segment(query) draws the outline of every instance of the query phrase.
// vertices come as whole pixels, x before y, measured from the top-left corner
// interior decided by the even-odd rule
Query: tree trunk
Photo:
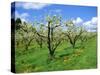
[[[55,58],[54,51],[52,51],[48,54],[50,55],[49,58],[51,60],[53,60]]]
[[[75,43],[76,43],[75,41],[72,45],[73,48],[75,48]]]
[[[26,45],[25,48],[26,52],[28,49],[28,45]]]
[[[50,22],[48,22],[48,43],[47,41],[49,52],[49,57],[51,61],[54,57],[54,50],[52,49],[52,45],[53,33],[51,30],[50,23]],[[52,34],[51,36],[51,31],[52,33]]]
[[[52,49],[51,51],[51,44],[50,33],[50,22],[48,22],[48,41],[47,42],[49,51],[51,54]]]
[[[42,40],[42,38],[39,39],[41,39],[40,42],[40,48],[42,48],[42,43],[43,45]]]
[[[42,43],[41,41],[40,48],[42,48]]]

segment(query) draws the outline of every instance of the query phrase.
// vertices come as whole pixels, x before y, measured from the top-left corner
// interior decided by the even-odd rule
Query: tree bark
[[[51,56],[49,56],[50,60],[53,60],[55,58],[54,51],[50,51],[49,55]]]
[[[50,22],[48,22],[48,42],[47,40],[49,52],[51,53],[51,44],[50,33]]]

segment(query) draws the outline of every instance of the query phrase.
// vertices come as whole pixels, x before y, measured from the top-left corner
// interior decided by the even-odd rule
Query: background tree
[[[45,40],[45,37],[43,37],[45,35],[44,30],[45,32],[44,27],[44,25],[40,23],[39,25],[39,29],[38,27],[36,38],[35,36],[36,41],[40,47],[41,49]],[[42,34],[43,36],[41,36]]]
[[[84,44],[88,39],[88,33],[85,29],[84,32],[80,37],[81,38],[79,38],[81,42],[81,45],[84,49]]]
[[[22,22],[20,18],[17,18],[15,21],[15,26],[16,30],[20,29],[21,27]]]
[[[17,38],[21,36],[17,33],[20,29],[22,24],[22,22],[20,18],[16,18],[18,19],[14,20],[15,26],[14,30],[15,28],[15,33],[18,37],[16,37],[15,41],[16,39],[16,46],[19,47],[20,45],[21,40],[19,38]]]
[[[35,28],[31,25],[25,22],[24,21],[21,25],[21,27],[18,31],[17,29],[16,35],[16,39],[20,39],[22,44],[24,45],[26,51],[27,50],[28,50],[31,43],[34,38],[35,34]]]
[[[69,20],[71,21],[67,21],[66,24],[67,29],[65,30],[67,30],[65,34],[69,40],[69,41],[73,48],[75,48],[75,45],[79,38],[83,33],[84,31],[82,27],[81,26],[79,27],[74,24],[73,21]]]

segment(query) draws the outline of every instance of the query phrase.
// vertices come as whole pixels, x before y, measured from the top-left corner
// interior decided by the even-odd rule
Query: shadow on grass
[[[58,54],[59,57],[63,57],[73,55],[71,54],[75,54],[73,53],[77,50],[75,49],[80,49],[82,47],[79,46],[74,47],[76,48],[68,47],[63,49],[63,51]]]

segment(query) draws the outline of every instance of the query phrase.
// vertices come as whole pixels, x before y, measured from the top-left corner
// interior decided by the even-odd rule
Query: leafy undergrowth
[[[70,44],[68,44],[65,42],[60,45],[57,49],[55,53],[55,59],[51,60],[53,61],[48,60],[48,50],[44,45],[44,47],[40,49],[39,47],[35,48],[36,47],[32,45],[32,47],[31,45],[28,51],[24,51],[24,50],[20,48],[16,49],[16,71],[17,73],[28,72],[34,72],[49,71],[53,71],[68,70],[84,69],[90,69],[95,68],[97,67],[96,50],[97,50],[96,47],[96,40],[97,39],[93,38],[89,40],[85,43],[84,47],[86,48],[83,48],[81,47],[77,44],[76,48],[72,49],[74,48],[70,47]]]

